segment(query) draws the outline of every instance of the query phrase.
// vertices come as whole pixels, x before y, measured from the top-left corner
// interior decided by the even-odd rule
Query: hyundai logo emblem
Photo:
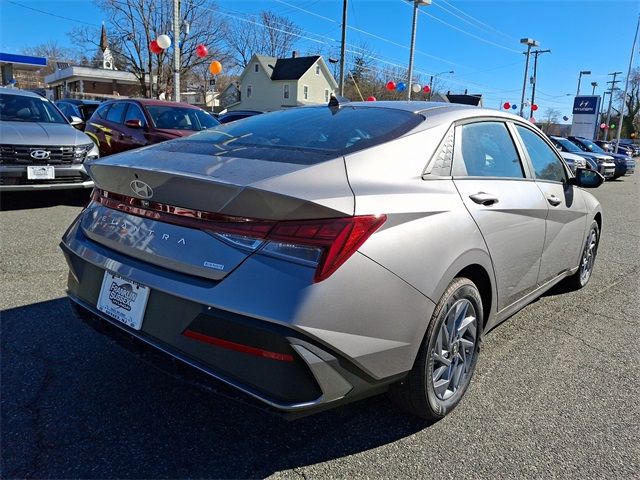
[[[49,158],[50,156],[50,151],[42,150],[35,150],[30,152],[30,156],[34,159],[39,160],[44,160]]]
[[[139,197],[147,199],[153,197],[153,189],[149,185],[144,182],[140,180],[135,180],[130,183],[130,187],[135,194]]]

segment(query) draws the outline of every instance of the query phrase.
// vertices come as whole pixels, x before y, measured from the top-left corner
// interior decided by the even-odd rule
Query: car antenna
[[[350,103],[350,101],[347,97],[338,96],[333,93],[331,93],[330,99],[328,105],[331,108],[339,107],[346,103]]]

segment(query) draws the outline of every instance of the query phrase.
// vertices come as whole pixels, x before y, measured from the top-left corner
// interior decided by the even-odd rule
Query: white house
[[[298,57],[294,51],[293,57],[282,59],[254,54],[239,79],[239,101],[227,106],[228,110],[247,110],[270,111],[303,105],[328,103],[331,93],[337,88],[337,84],[321,56]]]

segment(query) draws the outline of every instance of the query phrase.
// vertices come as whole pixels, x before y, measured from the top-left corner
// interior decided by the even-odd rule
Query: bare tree
[[[542,122],[540,122],[540,127],[544,133],[548,133],[552,125],[558,122],[561,115],[561,112],[558,110],[550,107],[550,108],[545,109],[543,116]]]
[[[630,74],[627,95],[625,103],[625,115],[621,127],[622,128],[621,135],[622,138],[629,138],[632,133],[638,132],[640,128],[640,68],[634,68]],[[622,90],[618,95],[618,101],[622,103],[624,93]]]
[[[293,49],[301,31],[299,27],[287,18],[276,14],[270,11],[262,11],[256,16],[250,16],[242,20],[236,20],[229,24],[227,35],[227,41],[229,48],[238,67],[243,68],[247,65],[252,55],[257,54],[280,58],[288,57]]]
[[[61,46],[57,41],[49,41],[33,46],[24,48],[23,52],[24,54],[47,58],[47,66],[43,68],[39,71],[41,75],[47,75],[55,71],[55,62],[62,62],[75,63],[77,59],[76,52],[69,48]]]
[[[124,62],[123,67],[132,72],[140,83],[140,93],[144,96],[149,96],[146,74],[151,73],[156,76],[158,84],[156,95],[162,90],[173,88],[172,81],[173,47],[157,56],[150,51],[150,42],[162,34],[171,34],[173,18],[173,0],[94,0],[97,6],[104,12],[111,51]],[[211,61],[209,57],[224,53],[224,23],[215,16],[215,4],[207,0],[181,0],[181,24],[189,24],[189,33],[182,27],[179,40],[181,47],[181,74],[189,71],[193,66]],[[99,47],[100,35],[96,29],[82,28],[72,31],[71,37],[79,47]],[[203,60],[195,55],[195,49],[199,43],[206,44],[211,55]]]

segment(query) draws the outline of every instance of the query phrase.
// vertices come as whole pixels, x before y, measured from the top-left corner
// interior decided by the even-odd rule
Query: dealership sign
[[[601,96],[577,96],[574,101],[573,110],[573,120],[571,128],[571,135],[595,139],[597,132]]]

